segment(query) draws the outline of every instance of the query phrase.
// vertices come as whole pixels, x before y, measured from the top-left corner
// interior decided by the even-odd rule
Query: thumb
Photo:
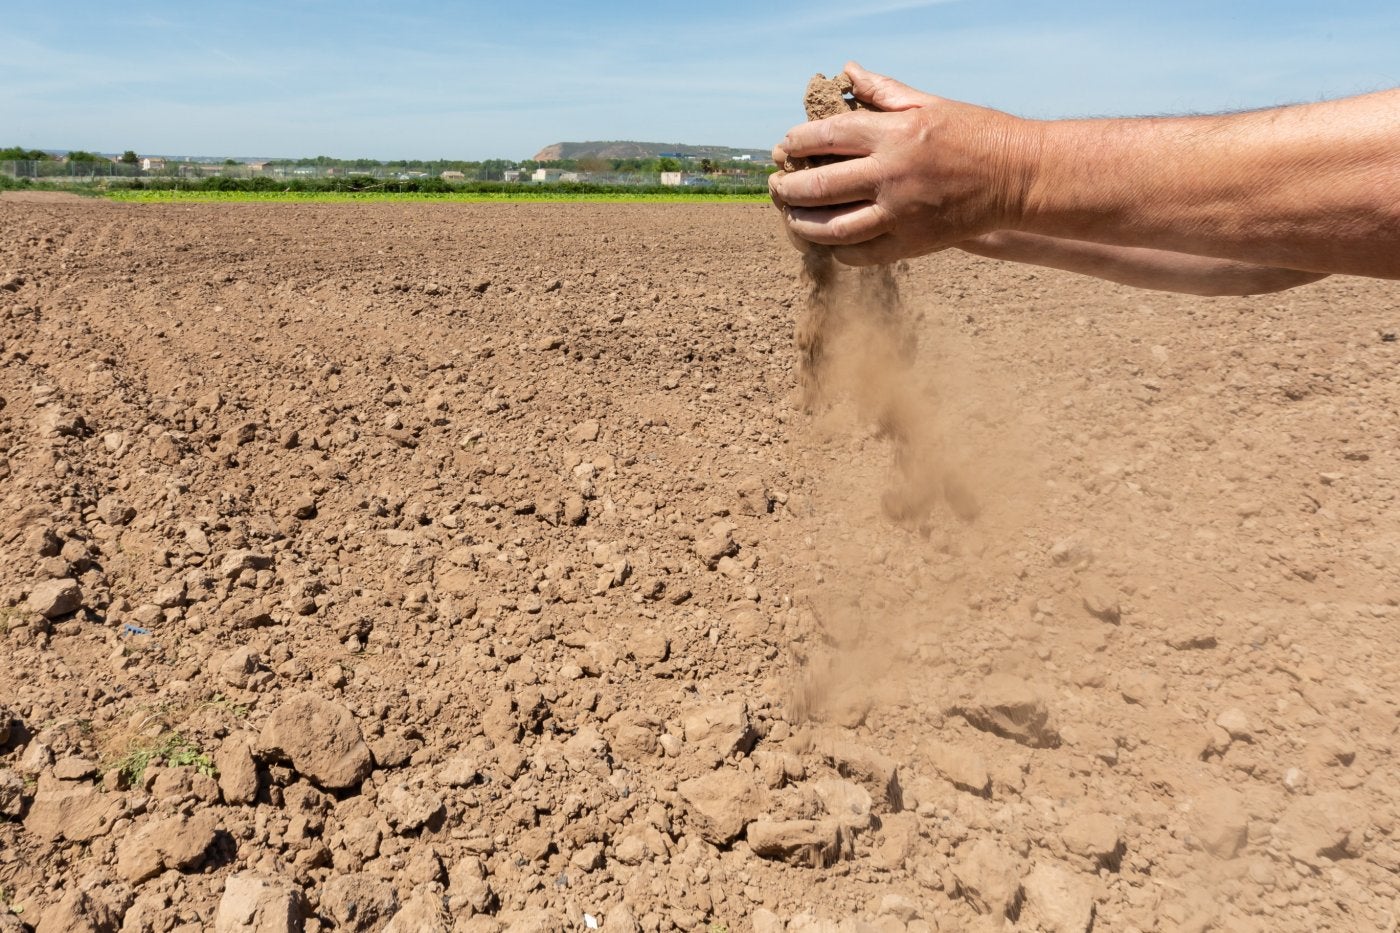
[[[931,96],[908,86],[892,78],[871,72],[852,61],[847,63],[844,70],[852,82],[852,93],[858,99],[869,104],[882,111],[900,111],[926,106],[934,100]]]

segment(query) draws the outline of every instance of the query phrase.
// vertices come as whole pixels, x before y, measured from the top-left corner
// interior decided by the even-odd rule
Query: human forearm
[[[1318,280],[1326,274],[1278,268],[1153,249],[1118,246],[1050,237],[1014,231],[999,231],[957,244],[961,250],[984,257],[1059,269],[1105,279],[1134,287],[1207,296],[1248,295],[1279,291]]]
[[[1026,194],[1017,229],[1052,236],[1153,248],[1300,269],[1400,278],[1400,89],[1337,101],[1224,116],[1129,120],[1058,121],[1022,124],[1029,136]]]
[[[793,127],[775,150],[776,158],[848,155],[848,160],[771,177],[770,188],[792,237],[830,247],[837,260],[853,264],[881,263],[929,253],[990,232],[1008,229],[1058,238],[1173,251],[1286,269],[1400,278],[1400,89],[1318,104],[1212,117],[1037,122],[925,94],[851,63],[847,67],[857,97],[875,107]]]

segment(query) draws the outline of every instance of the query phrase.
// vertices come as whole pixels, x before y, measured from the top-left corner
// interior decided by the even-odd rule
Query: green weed
[[[169,767],[193,767],[200,773],[210,777],[217,777],[217,771],[210,757],[178,733],[166,731],[152,741],[134,746],[124,755],[111,763],[106,770],[116,770],[128,786],[139,784],[151,762],[161,758]]]

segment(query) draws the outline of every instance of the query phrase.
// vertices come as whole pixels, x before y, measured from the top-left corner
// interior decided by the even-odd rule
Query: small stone
[[[136,510],[115,496],[106,496],[99,500],[96,508],[97,516],[106,524],[112,526],[123,526],[131,522],[136,517]]]
[[[990,914],[997,918],[1012,911],[1021,899],[1020,865],[1018,861],[991,839],[983,837],[958,849],[956,861],[950,866],[955,883],[950,895],[964,899],[978,914]]]
[[[198,864],[214,841],[218,828],[218,818],[212,811],[202,810],[191,816],[177,816],[149,823],[136,833],[126,835],[117,848],[117,874],[133,886],[155,876],[165,869],[186,870]]]
[[[121,802],[103,794],[96,785],[83,781],[61,781],[49,775],[40,775],[35,796],[25,817],[24,826],[28,832],[39,839],[52,841],[61,838],[77,843],[88,842],[107,833],[116,817],[121,811]]]
[[[404,784],[392,784],[380,791],[379,800],[381,811],[392,826],[400,833],[408,833],[437,822],[445,813],[445,805],[441,797],[426,790],[412,788]]]
[[[1094,926],[1095,906],[1092,889],[1080,876],[1056,864],[1039,861],[1022,882],[1025,902],[1022,917],[1028,928],[1053,933],[1086,933]]]
[[[1196,801],[1192,811],[1192,832],[1200,847],[1215,857],[1222,859],[1232,859],[1245,849],[1248,839],[1248,817],[1243,796],[1232,788],[1218,788],[1204,794]]]
[[[1120,832],[1116,821],[1110,816],[1100,813],[1090,813],[1075,817],[1066,825],[1061,834],[1062,840],[1069,851],[1111,870],[1117,870],[1123,852]]]
[[[680,783],[676,789],[686,806],[690,824],[703,839],[716,845],[726,845],[737,836],[767,808],[767,793],[747,775],[730,769],[722,769]]]
[[[345,707],[309,694],[298,694],[288,699],[269,717],[262,731],[259,744],[265,754],[289,760],[297,771],[325,789],[342,790],[357,786],[369,773],[372,767],[371,755],[353,715]]]
[[[569,440],[574,443],[583,443],[596,441],[602,431],[599,421],[590,419],[575,426],[569,433]]]
[[[309,911],[305,897],[299,888],[278,880],[262,878],[247,872],[228,876],[214,920],[214,933],[300,933],[303,929],[303,918]]]
[[[848,844],[839,821],[834,819],[821,820],[786,820],[778,821],[758,820],[748,825],[746,838],[751,849],[759,857],[776,859],[813,868],[822,868],[835,864]]]
[[[120,912],[104,899],[95,893],[74,886],[55,904],[46,909],[38,919],[35,929],[36,933],[117,933],[122,919]]]
[[[1083,606],[1089,614],[1105,622],[1116,625],[1120,623],[1122,616],[1119,593],[1102,581],[1087,579],[1081,584],[1080,593]]]
[[[1250,741],[1252,737],[1252,728],[1247,714],[1239,708],[1232,707],[1225,710],[1216,717],[1215,724],[1226,731],[1234,741]]]
[[[443,890],[438,882],[415,886],[400,909],[383,929],[382,933],[450,933],[452,928]]]
[[[66,781],[79,781],[89,779],[97,773],[97,766],[88,759],[78,756],[67,756],[57,761],[54,766],[53,776],[59,780]]]
[[[225,803],[232,805],[248,805],[255,801],[258,789],[257,767],[252,752],[252,740],[248,735],[240,734],[226,738],[215,753],[214,762],[217,771],[219,788]]]
[[[1050,711],[1044,697],[1022,678],[1003,673],[995,673],[986,678],[968,701],[952,708],[950,712],[960,715],[976,728],[1036,748],[1055,748],[1060,744],[1060,737],[1052,722]]]
[[[82,606],[82,591],[77,581],[70,578],[62,578],[43,581],[34,587],[26,602],[26,609],[51,619],[63,616],[76,611]]]
[[[1369,820],[1366,809],[1344,792],[1334,791],[1296,799],[1287,808],[1274,828],[1274,833],[1291,859],[1315,869],[1320,869],[1328,863],[1360,856]]]
[[[571,494],[564,499],[562,513],[562,521],[569,525],[583,525],[588,516],[588,508],[582,496],[577,494]]]
[[[481,775],[476,761],[472,758],[467,756],[457,756],[444,763],[437,773],[437,780],[443,786],[459,788],[469,786],[475,783]]]
[[[26,786],[24,780],[19,774],[7,769],[0,769],[0,818],[0,822],[17,820],[23,811]]]
[[[991,779],[984,759],[974,751],[961,747],[936,743],[930,753],[930,758],[936,770],[956,788],[975,795],[985,797],[990,795]]]
[[[399,905],[394,886],[388,881],[365,873],[351,873],[331,876],[321,887],[319,913],[331,920],[336,929],[364,933],[379,929],[398,911]]]
[[[712,704],[684,715],[683,721],[685,741],[694,744],[707,744],[715,748],[722,757],[727,758],[736,752],[748,753],[758,738],[750,723],[747,705],[742,698]]]

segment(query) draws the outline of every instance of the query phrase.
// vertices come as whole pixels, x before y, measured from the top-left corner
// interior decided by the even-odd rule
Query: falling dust
[[[898,679],[890,676],[899,661],[917,661],[938,649],[931,621],[967,606],[969,582],[948,568],[993,560],[987,552],[989,528],[983,505],[990,493],[1000,506],[1025,494],[1008,495],[1007,465],[1014,460],[1003,436],[998,457],[987,444],[975,444],[948,394],[955,379],[947,346],[935,348],[920,361],[917,322],[906,307],[900,282],[910,274],[906,263],[850,269],[840,266],[828,247],[807,247],[802,258],[808,300],[796,330],[800,400],[818,432],[859,433],[859,425],[870,425],[874,439],[888,444],[894,469],[871,476],[857,454],[825,474],[831,500],[820,511],[839,531],[821,535],[807,559],[816,584],[803,595],[813,637],[793,704],[800,718],[857,726],[876,702],[897,701]],[[857,109],[874,109],[848,96],[852,84],[845,74],[829,79],[819,74],[809,82],[804,100],[808,119],[820,119]],[[789,159],[783,169],[796,172],[844,158]],[[872,486],[882,486],[876,514],[862,512]],[[1003,513],[992,522],[1004,526]]]

